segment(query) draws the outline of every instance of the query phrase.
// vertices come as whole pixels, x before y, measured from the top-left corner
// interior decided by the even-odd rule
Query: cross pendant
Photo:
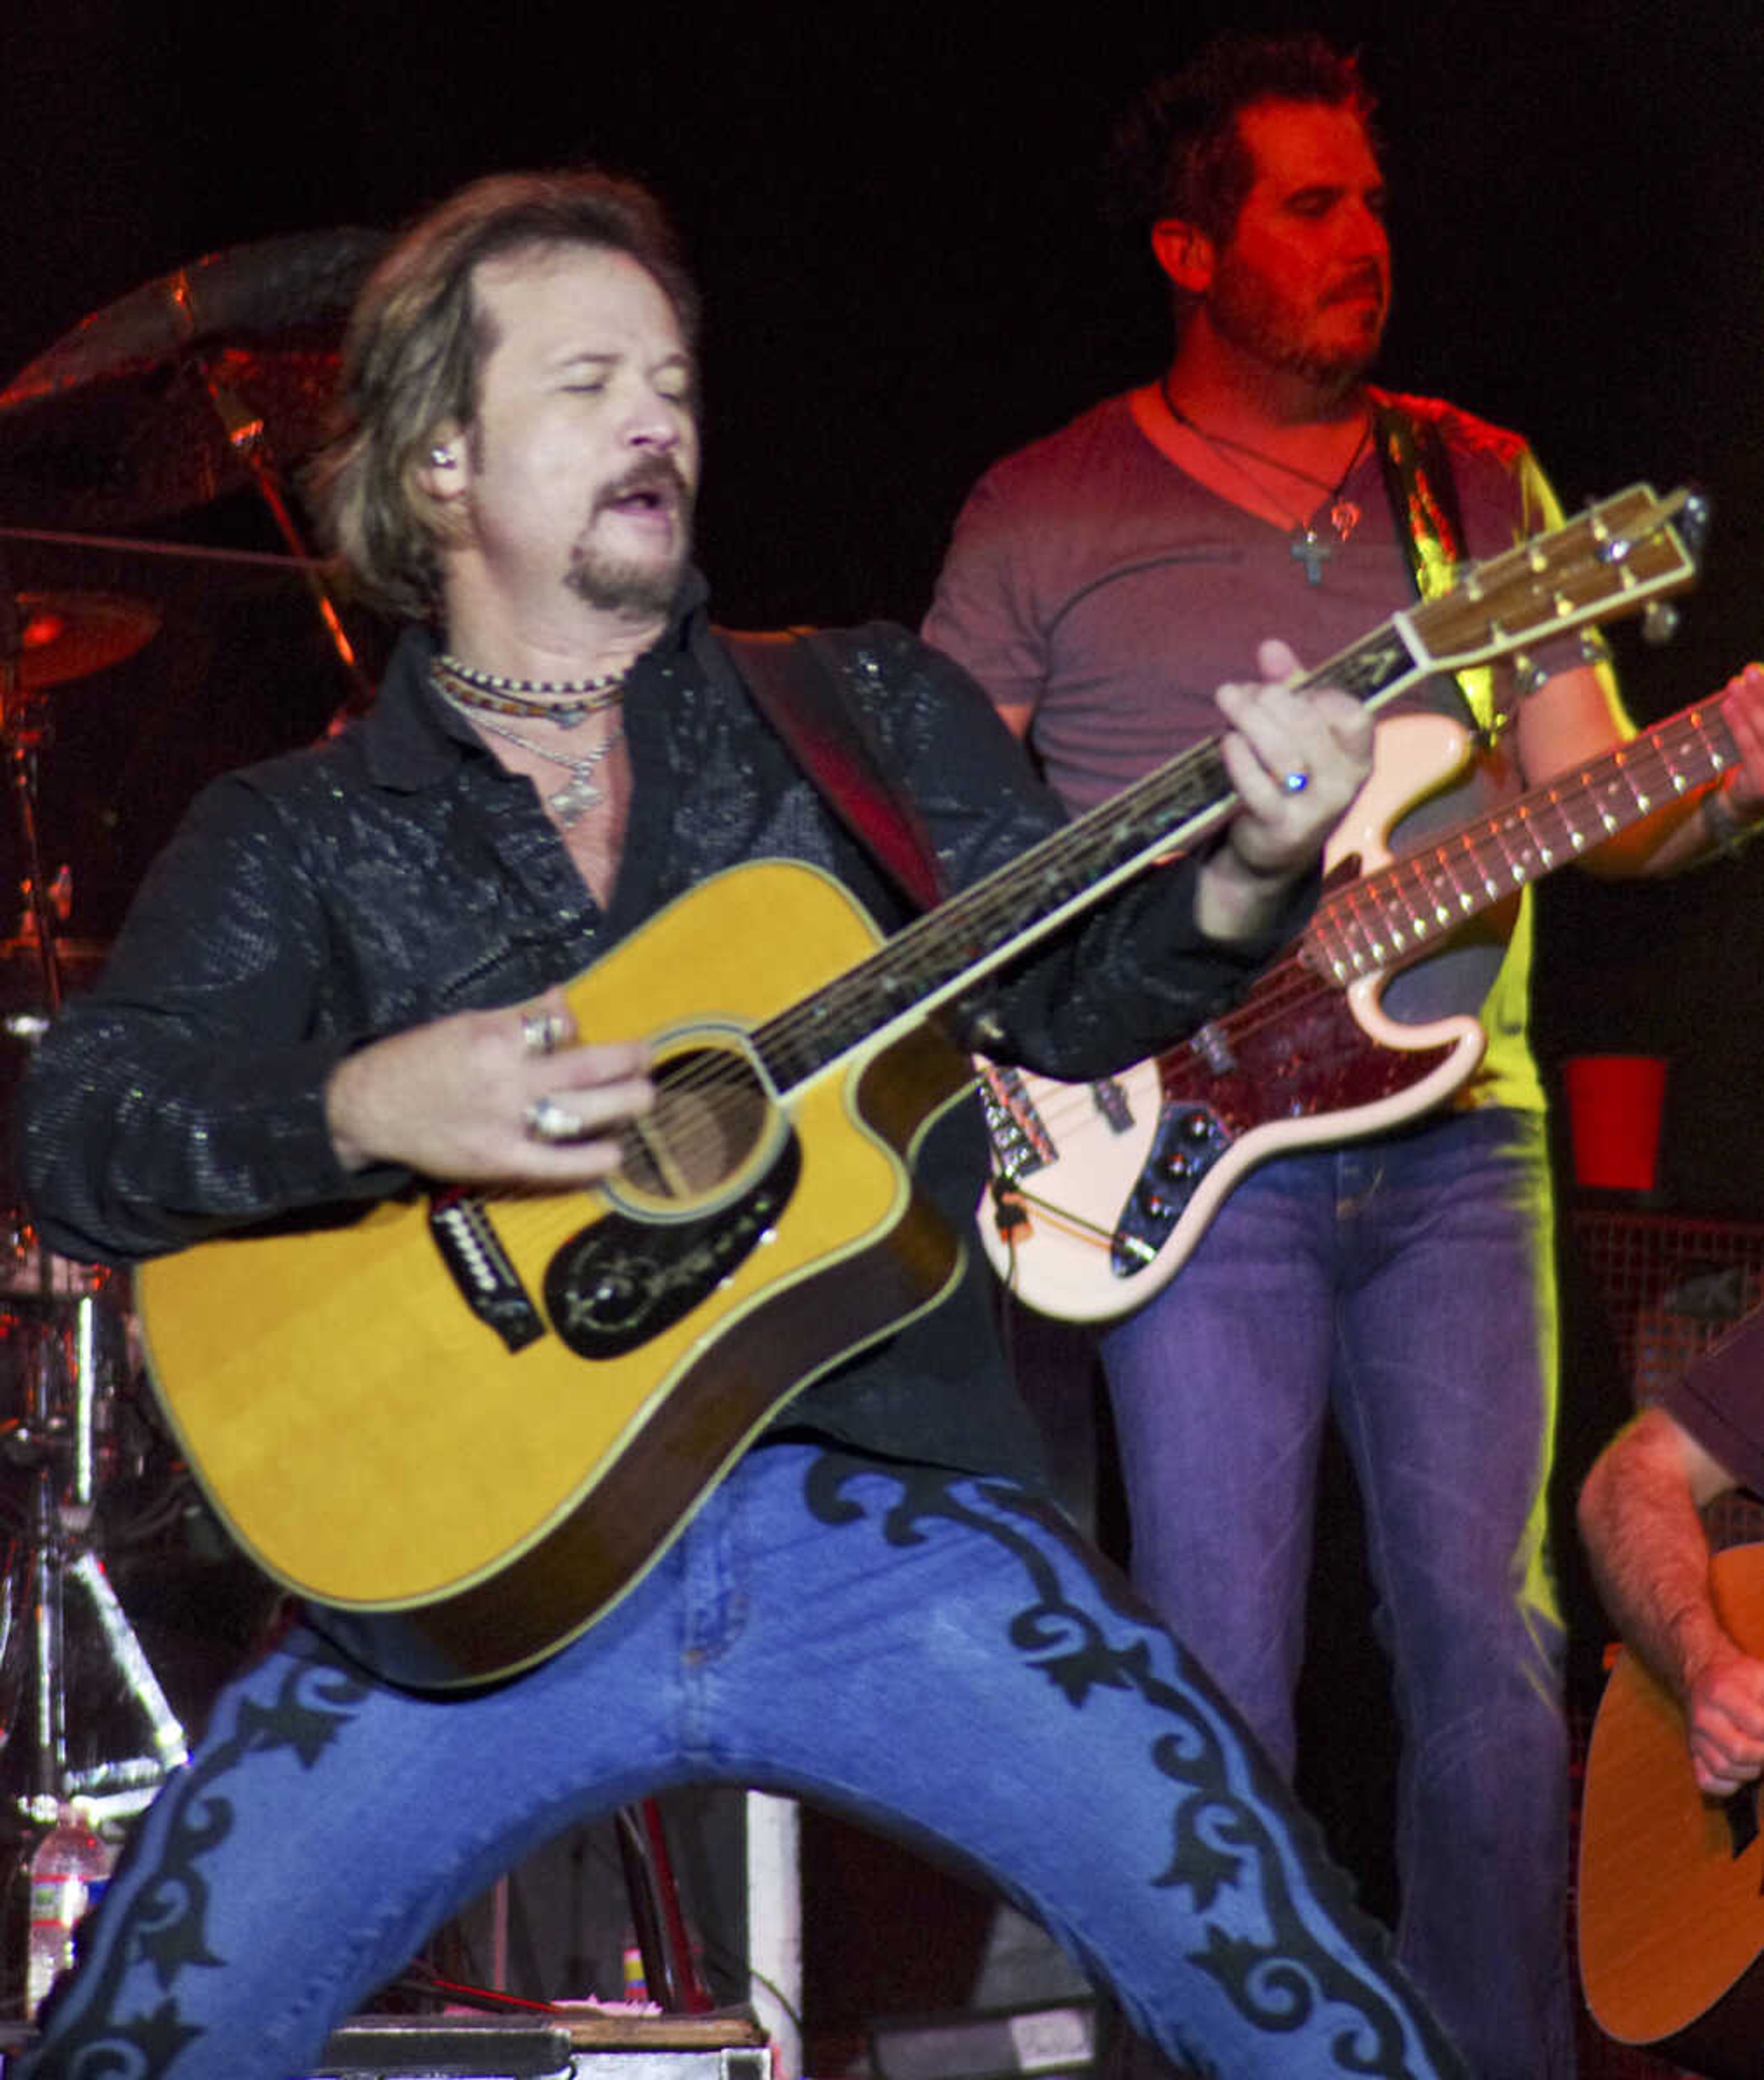
[[[589,773],[579,769],[565,786],[548,797],[549,804],[565,823],[572,823],[588,809],[598,804],[602,798],[601,790],[595,786]]]
[[[1323,564],[1330,557],[1332,545],[1307,526],[1301,530],[1294,528],[1290,543],[1290,553],[1293,558],[1304,564],[1308,581],[1314,585],[1321,583]]]

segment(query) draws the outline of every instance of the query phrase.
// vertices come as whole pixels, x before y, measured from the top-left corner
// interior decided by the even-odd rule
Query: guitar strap
[[[933,908],[946,894],[935,854],[912,803],[887,770],[867,719],[847,693],[839,659],[830,656],[815,631],[736,631],[719,628],[718,635],[731,656],[752,697],[815,787],[864,849],[916,911]]]
[[[1406,549],[1418,598],[1431,601],[1450,589],[1467,551],[1460,504],[1448,452],[1435,423],[1410,413],[1393,398],[1374,396],[1372,405],[1372,421],[1386,493]],[[1496,714],[1492,669],[1480,665],[1460,670],[1454,677],[1478,731],[1490,741],[1504,719]]]

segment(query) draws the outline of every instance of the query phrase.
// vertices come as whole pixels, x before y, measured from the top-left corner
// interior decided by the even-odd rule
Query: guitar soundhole
[[[666,1059],[656,1066],[656,1102],[652,1113],[636,1124],[630,1135],[618,1182],[637,1198],[676,1206],[712,1194],[741,1174],[762,1148],[777,1122],[767,1092],[747,1059],[735,1050],[697,1047]]]

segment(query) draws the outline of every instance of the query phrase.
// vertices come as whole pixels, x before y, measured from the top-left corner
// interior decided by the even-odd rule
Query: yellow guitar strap
[[[1375,395],[1371,409],[1386,493],[1406,547],[1418,597],[1425,602],[1449,591],[1468,553],[1449,455],[1434,423],[1414,417],[1392,398]],[[1485,737],[1491,740],[1501,719],[1496,710],[1491,667],[1467,667],[1454,675],[1473,721]]]

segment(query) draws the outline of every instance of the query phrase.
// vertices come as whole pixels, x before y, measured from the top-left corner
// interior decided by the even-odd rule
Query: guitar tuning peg
[[[1649,602],[1644,611],[1642,619],[1642,635],[1645,641],[1656,648],[1671,641],[1678,629],[1681,618],[1677,606],[1670,602],[1657,599]]]

